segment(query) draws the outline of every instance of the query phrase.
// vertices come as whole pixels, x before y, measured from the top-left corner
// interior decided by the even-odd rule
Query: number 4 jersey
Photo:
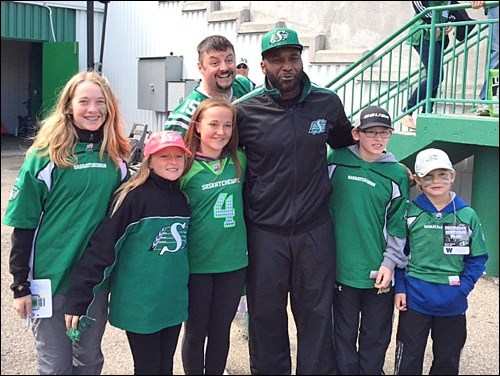
[[[221,160],[207,161],[197,158],[188,172],[181,180],[181,189],[188,195],[191,209],[191,218],[188,233],[189,260],[190,272],[196,274],[229,272],[246,267],[248,263],[246,226],[244,221],[242,191],[246,166],[246,156],[242,151],[238,151],[238,158],[242,169],[241,177],[237,177],[236,168],[229,155]]]

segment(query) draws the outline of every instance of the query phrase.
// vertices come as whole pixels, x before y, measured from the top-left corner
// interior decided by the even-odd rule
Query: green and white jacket
[[[187,131],[191,119],[196,109],[202,101],[211,97],[203,90],[202,85],[198,85],[182,102],[170,113],[164,126],[164,130],[173,130],[179,132],[184,136]],[[230,102],[239,98],[251,91],[253,86],[250,80],[243,76],[237,76],[233,82],[231,98],[227,98]]]
[[[93,294],[99,290],[100,286],[110,280],[111,288],[109,311],[109,324],[124,330],[142,334],[150,334],[181,323],[187,319],[189,270],[187,253],[187,234],[189,223],[190,211],[185,194],[179,190],[179,181],[174,182],[163,179],[152,172],[145,183],[130,191],[114,215],[106,218],[92,237],[83,257],[74,270],[65,301],[65,314],[92,316],[92,306]]]
[[[110,198],[119,185],[128,177],[126,162],[121,162],[118,168],[106,153],[101,161],[99,154],[101,144],[81,141],[74,147],[78,162],[74,167],[59,168],[46,156],[41,157],[34,152],[27,155],[22,165],[11,193],[3,223],[19,229],[34,229],[33,238],[27,241],[28,247],[14,248],[10,261],[10,270],[14,277],[14,283],[24,283],[29,279],[51,279],[52,295],[65,293],[69,283],[71,271],[81,257],[93,232],[105,217]]]
[[[394,271],[396,266],[401,268],[406,266],[407,256],[403,253],[406,242],[406,226],[405,217],[409,196],[409,179],[407,169],[398,162],[391,153],[383,153],[378,160],[373,162],[364,161],[359,155],[358,145],[328,151],[328,165],[333,191],[329,206],[335,231],[337,260],[337,280],[346,285],[356,288],[366,289],[374,286],[373,272],[378,270],[383,265]]]

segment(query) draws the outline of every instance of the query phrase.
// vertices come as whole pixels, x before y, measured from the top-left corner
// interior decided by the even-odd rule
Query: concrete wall
[[[395,31],[414,15],[414,11],[409,1],[382,1],[378,2],[358,1],[310,1],[302,2],[280,1],[275,2],[257,1],[221,1],[221,10],[237,9],[245,6],[250,9],[252,22],[262,22],[266,20],[284,20],[287,25],[295,29],[300,33],[318,33],[327,35],[326,44],[326,49],[337,49],[341,50],[356,49],[369,49],[377,44],[387,36]]]
[[[262,35],[280,21],[297,30],[302,43],[308,42],[303,53],[304,69],[314,82],[324,85],[341,73],[365,51],[370,50],[399,28],[413,16],[413,9],[409,1],[382,2],[374,3],[363,1],[356,2],[344,1],[307,1],[303,2],[279,1],[272,2],[256,1],[187,2],[171,1],[164,2],[150,1],[110,2],[106,34],[104,64],[103,71],[111,81],[123,103],[123,109],[130,126],[135,122],[148,123],[153,130],[160,129],[166,117],[165,113],[137,110],[137,62],[139,57],[147,57],[175,55],[184,57],[183,79],[200,79],[197,64],[196,45],[209,34],[220,34],[226,36],[235,46],[237,56],[244,56],[249,60],[250,78],[257,83],[262,83],[263,79],[260,67],[260,42]],[[473,18],[484,17],[481,10],[469,12]],[[324,36],[324,44],[314,45],[318,35]]]
[[[147,1],[141,2],[110,2],[109,9],[103,71],[110,79],[124,105],[123,109],[130,125],[134,122],[148,122],[153,129],[159,129],[167,114],[147,111],[137,109],[137,61],[138,57],[178,55],[184,57],[183,79],[200,79],[196,64],[197,60],[196,46],[205,37],[211,34],[222,34],[233,42],[237,54],[248,58],[250,67],[250,78],[257,83],[262,83],[263,79],[260,67],[260,42],[262,34],[280,21],[297,30],[301,38],[320,34],[325,35],[324,49],[331,50],[331,58],[350,51],[358,52],[350,57],[351,61],[343,63],[328,61],[328,55],[323,63],[309,62],[314,52],[308,45],[303,54],[305,72],[318,84],[325,84],[349,66],[361,53],[375,46],[387,35],[393,32],[411,17],[413,11],[409,2],[381,2],[374,6],[367,2],[323,2],[310,1],[298,3],[284,1],[273,2],[221,1],[216,10],[238,13],[246,8],[250,11],[249,27],[243,34],[241,20],[228,19],[217,22],[207,22],[214,2],[162,2]]]

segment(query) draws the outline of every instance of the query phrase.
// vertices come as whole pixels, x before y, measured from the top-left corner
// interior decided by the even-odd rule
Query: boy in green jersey
[[[347,375],[364,374],[383,374],[384,357],[391,338],[393,311],[393,294],[391,283],[395,266],[404,267],[407,261],[404,250],[406,232],[404,218],[409,192],[409,180],[406,168],[397,162],[394,156],[385,151],[393,131],[391,117],[382,107],[370,106],[363,110],[352,134],[357,144],[346,148],[329,150],[328,162],[333,191],[329,206],[332,216],[336,238],[336,287],[334,295],[334,337],[337,374]]]
[[[475,211],[451,190],[456,174],[449,157],[444,151],[437,149],[425,149],[417,155],[415,166],[415,180],[423,193],[416,197],[408,208],[407,221],[409,260],[406,270],[396,269],[395,304],[399,312],[399,321],[397,335],[395,374],[414,375],[422,374],[423,359],[428,336],[431,331],[432,341],[433,361],[429,374],[452,375],[458,374],[460,356],[466,340],[466,312],[468,305],[467,298],[485,269],[485,264],[488,258],[484,237],[480,221]]]

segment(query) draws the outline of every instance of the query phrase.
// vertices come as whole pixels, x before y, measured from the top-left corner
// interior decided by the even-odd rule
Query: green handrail
[[[384,40],[326,85],[339,93],[345,105],[349,94],[350,108],[345,108],[351,119],[365,107],[372,104],[381,105],[391,112],[389,107],[393,107],[393,117],[394,123],[414,110],[429,112],[433,102],[436,108],[439,102],[442,106],[439,111],[458,111],[457,104],[464,113],[468,106],[473,106],[480,103],[489,104],[495,101],[474,99],[474,93],[481,87],[484,80],[478,85],[479,77],[483,72],[488,79],[491,40],[488,36],[488,25],[498,24],[498,20],[476,20],[456,22],[437,23],[434,14],[438,12],[465,9],[472,7],[469,3],[428,8],[428,12],[434,12],[431,24],[421,23],[425,13],[418,14]],[[442,49],[443,75],[436,99],[431,97],[434,53],[437,28],[443,30],[449,25],[454,26],[476,27],[473,31],[466,35],[463,41],[459,41],[454,38],[446,49]],[[413,26],[414,34],[427,29],[430,35],[429,72],[424,74],[420,64],[420,58],[406,41],[410,36],[409,31]],[[422,80],[428,78],[425,99],[412,108],[402,109],[407,97],[415,86],[419,87]],[[499,6],[497,1],[487,1],[486,7]],[[480,64],[480,55],[486,53],[484,65]],[[415,57],[419,59],[417,68],[411,63]],[[387,76],[384,80],[383,69],[387,66]],[[402,63],[404,58],[408,59],[407,65]],[[394,71],[398,76],[392,80]],[[471,78],[470,71],[475,73]],[[378,74],[373,73],[378,68]],[[423,25],[414,25],[418,22]],[[399,59],[394,58],[398,55]]]

